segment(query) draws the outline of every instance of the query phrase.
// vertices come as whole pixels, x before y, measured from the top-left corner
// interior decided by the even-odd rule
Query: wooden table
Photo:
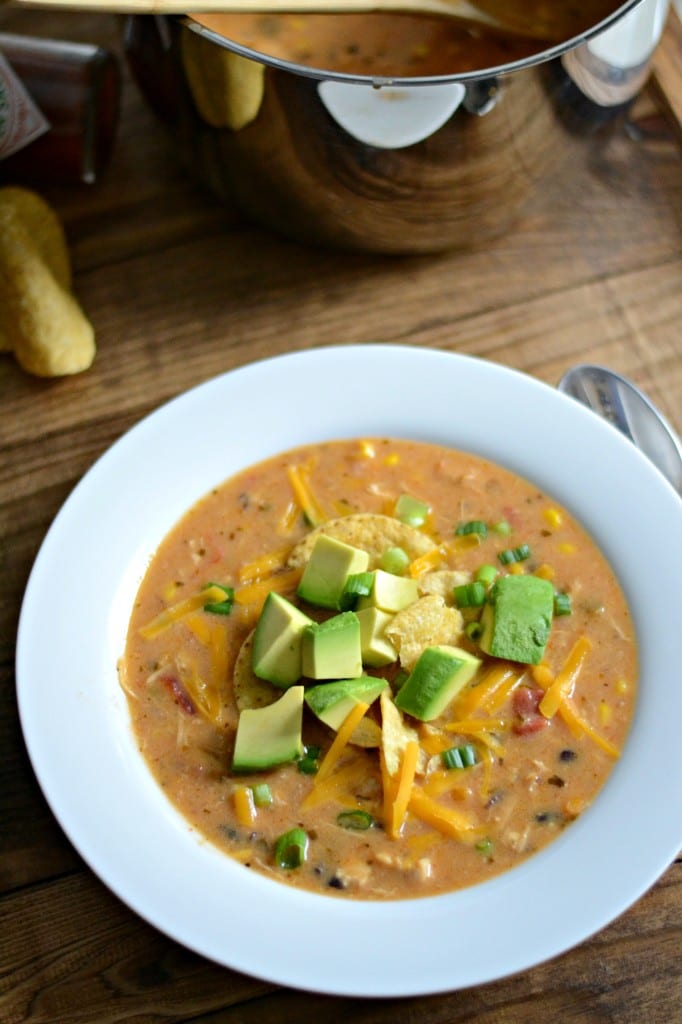
[[[339,999],[286,990],[218,967],[175,944],[129,911],[88,869],[61,833],[36,784],[20,735],[14,687],[14,643],[20,605],[29,570],[51,521],[78,480],[120,435],[162,402],[218,373],[271,354],[332,344],[381,340],[457,350],[507,364],[554,384],[566,368],[579,361],[603,362],[635,379],[682,430],[682,175],[680,139],[670,108],[680,109],[680,93],[670,94],[671,60],[659,66],[669,103],[653,84],[636,105],[629,130],[574,141],[570,166],[548,187],[542,203],[507,236],[479,250],[445,255],[395,258],[313,251],[255,228],[199,190],[181,171],[168,140],[126,77],[120,132],[110,172],[95,186],[43,190],[65,222],[74,263],[76,292],[96,327],[99,353],[92,369],[77,377],[44,382],[24,374],[9,356],[0,357],[0,568],[0,689],[1,757],[0,808],[0,1020],[33,1022],[246,1024],[289,1021],[430,1022],[621,1024],[671,1024],[682,1019],[681,935],[682,869],[679,859],[635,906],[594,938],[546,965],[478,989],[403,1001]],[[114,18],[2,11],[0,29],[101,43],[120,50]],[[45,615],[59,599],[58,582],[46,598]],[[679,43],[669,37],[666,59]]]

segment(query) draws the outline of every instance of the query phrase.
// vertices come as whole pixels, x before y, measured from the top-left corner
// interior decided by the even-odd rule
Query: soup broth
[[[389,439],[354,439],[304,447],[246,469],[197,502],[163,541],[151,561],[136,598],[120,671],[139,748],[160,786],[195,831],[250,868],[307,890],[364,899],[412,898],[471,886],[511,868],[547,845],[591,805],[616,762],[631,722],[636,692],[637,656],[632,621],[614,573],[583,527],[535,486],[491,462],[444,447]],[[388,681],[382,694],[367,707],[359,700],[333,729],[304,704],[301,747],[289,760],[260,770],[233,771],[235,741],[244,711],[271,707],[288,692],[253,673],[253,632],[273,591],[318,624],[343,613],[306,602],[296,592],[321,532],[368,554],[368,570],[415,582],[417,597],[401,611],[388,614],[386,633],[397,654],[383,666],[363,664],[362,675]],[[481,649],[480,622],[499,582],[514,577],[551,581],[555,602],[548,643],[536,664],[491,656]],[[481,664],[435,717],[417,717],[399,708],[400,694],[424,649],[452,645]],[[295,866],[282,856],[282,839],[294,833]],[[307,693],[330,682],[303,677],[294,683]],[[483,603],[469,603],[474,583],[483,585]]]
[[[466,20],[408,13],[286,14],[261,13],[247,14],[195,14],[193,20],[226,38],[258,53],[306,67],[347,74],[370,76],[422,77],[452,75],[499,67],[524,60],[556,44],[570,39],[598,24],[619,6],[611,0],[598,0],[585,4],[535,2],[511,5],[494,0],[482,0],[477,6],[510,28],[497,30]]]

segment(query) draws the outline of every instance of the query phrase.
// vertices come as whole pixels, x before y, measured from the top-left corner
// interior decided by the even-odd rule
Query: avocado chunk
[[[394,663],[398,660],[398,651],[386,635],[386,626],[393,620],[393,615],[374,607],[367,607],[356,612],[360,625],[362,663],[371,667],[379,667]]]
[[[303,629],[302,644],[302,672],[304,676],[314,679],[337,679],[359,675],[362,671],[360,623],[356,614],[350,611],[338,614],[321,623],[312,623]]]
[[[438,717],[475,674],[481,664],[481,660],[461,648],[444,645],[425,648],[416,663],[413,670],[396,695],[394,703],[401,710],[423,721],[429,721]]]
[[[376,607],[386,612],[395,613],[415,602],[419,596],[417,580],[407,577],[402,577],[377,568],[374,573],[374,582],[369,596],[360,598],[357,605],[358,609],[369,607]]]
[[[310,618],[279,594],[270,591],[265,601],[254,633],[252,667],[256,676],[283,688],[289,687],[298,681],[302,674],[302,660],[301,651],[303,630],[313,622]]]
[[[236,736],[232,767],[236,771],[264,770],[296,759],[304,753],[302,738],[302,721],[304,690],[302,685],[291,686],[275,703],[260,708],[246,709],[240,713]]]
[[[305,690],[305,700],[309,707],[320,720],[335,730],[339,729],[349,714],[358,703],[371,704],[388,685],[386,679],[362,675],[356,678],[344,679],[311,687]]]
[[[338,610],[341,605],[341,598],[348,575],[365,572],[369,564],[369,556],[367,552],[326,535],[322,534],[317,539],[303,573],[297,592],[299,597],[312,604],[325,608]]]
[[[549,636],[553,615],[554,589],[550,581],[529,575],[509,575],[499,578],[489,593],[489,603],[485,605],[480,621],[483,628],[479,643],[482,650],[492,656],[526,664],[538,664],[542,659]]]

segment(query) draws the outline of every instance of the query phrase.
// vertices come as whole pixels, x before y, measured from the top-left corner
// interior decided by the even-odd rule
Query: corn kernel
[[[391,453],[385,457],[383,461],[386,466],[393,466],[398,464],[400,460],[400,456],[396,453]]]
[[[552,566],[548,565],[547,563],[543,563],[535,570],[535,575],[543,579],[550,581],[555,578],[555,571]]]
[[[515,562],[508,566],[508,572],[515,575],[524,574],[524,569],[521,563]]]
[[[544,663],[541,663],[532,667],[531,673],[534,681],[545,690],[554,681],[554,674],[548,665]]]
[[[612,717],[612,707],[604,701],[601,701],[599,705],[599,717],[602,725],[608,725]]]
[[[560,511],[552,506],[543,510],[543,516],[545,520],[552,529],[557,529],[563,524],[563,517]]]
[[[256,812],[251,789],[246,786],[242,785],[235,788],[233,796],[236,815],[240,823],[245,826],[251,825],[255,818]]]
[[[477,533],[468,533],[470,534],[459,535],[454,538],[450,546],[453,551],[459,551],[477,547],[481,544],[481,536]]]
[[[575,553],[576,549],[575,545],[569,542],[563,542],[558,545],[558,549],[561,553],[566,554],[571,554]]]
[[[168,603],[176,600],[178,591],[182,588],[182,584],[175,581],[170,581],[163,590],[163,599]]]
[[[564,810],[567,816],[573,818],[578,817],[589,805],[588,801],[582,798],[576,798],[578,797],[567,800],[564,806]]]

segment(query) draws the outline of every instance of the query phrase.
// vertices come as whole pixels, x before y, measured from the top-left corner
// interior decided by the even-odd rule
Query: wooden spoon
[[[543,39],[553,39],[544,27],[538,32],[526,28],[522,29],[481,10],[468,0],[11,0],[13,6],[81,10],[97,10],[109,12],[148,14],[204,12],[202,13],[336,13],[367,12],[418,13],[458,18],[503,30]]]

